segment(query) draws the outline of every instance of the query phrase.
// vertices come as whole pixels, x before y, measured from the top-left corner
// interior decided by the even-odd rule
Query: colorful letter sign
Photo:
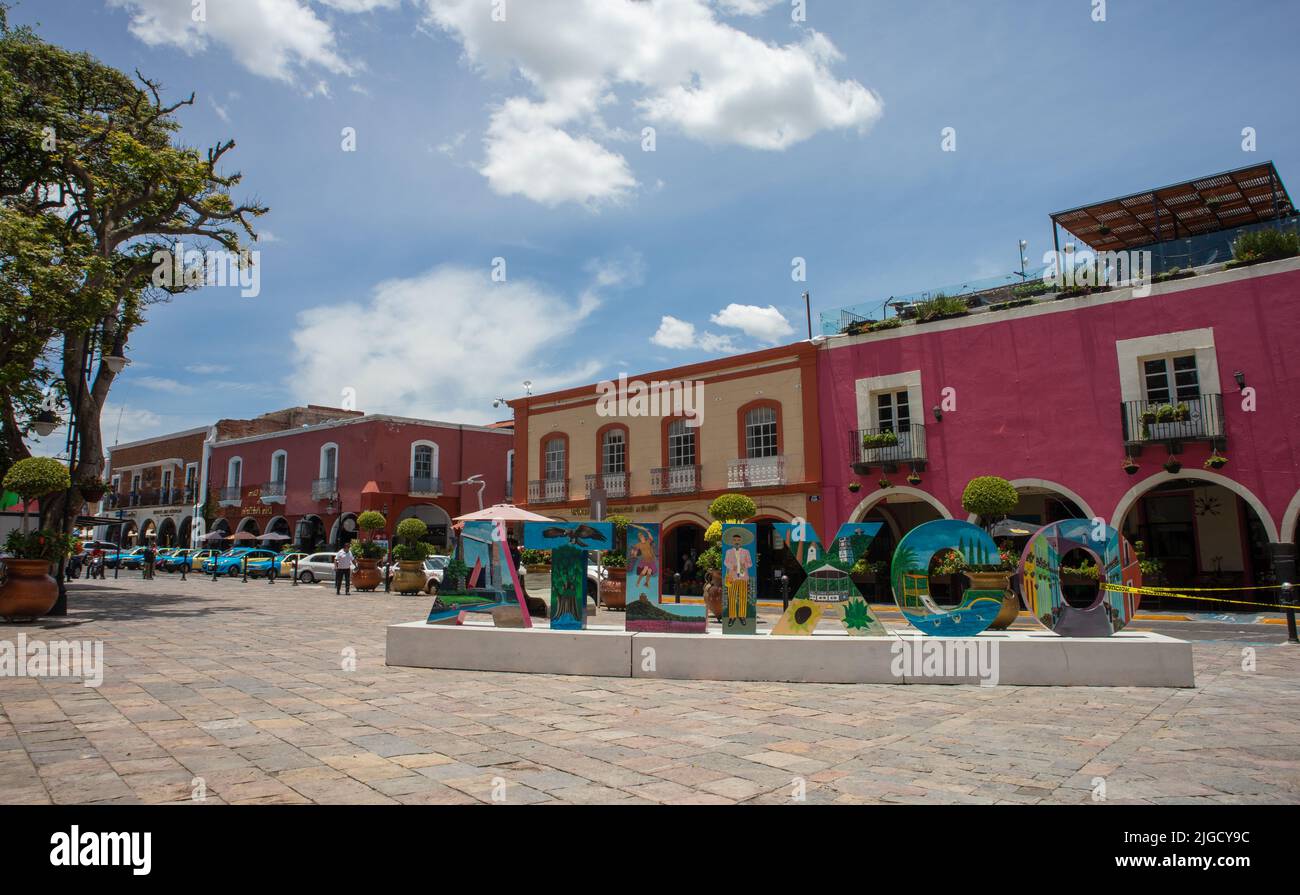
[[[824,549],[811,525],[805,522],[775,524],[774,529],[808,575],[771,633],[778,635],[812,635],[822,615],[841,619],[849,635],[886,636],[888,632],[873,616],[851,577],[852,566],[865,554],[883,523],[848,523],[841,526],[829,551]]]
[[[625,627],[628,631],[652,633],[707,633],[707,607],[700,605],[665,604],[661,602],[659,558],[660,523],[631,523],[626,528],[628,561],[626,583],[626,604]]]
[[[755,634],[757,627],[757,600],[756,587],[757,565],[755,547],[757,528],[755,524],[728,523],[723,525],[721,539],[724,611],[722,619],[723,634]]]
[[[1059,571],[1062,558],[1075,548],[1087,552],[1103,576],[1099,582],[1137,588],[1141,586],[1141,571],[1139,559],[1128,541],[1111,527],[1085,519],[1070,519],[1051,524],[1038,531],[1027,544],[1021,561],[1020,588],[1030,613],[1049,629],[1066,636],[1104,637],[1121,630],[1131,621],[1138,607],[1139,597],[1136,593],[1099,590],[1090,605],[1083,607],[1070,606],[1064,598]]]
[[[524,526],[524,548],[550,550],[552,562],[551,581],[551,614],[550,625],[552,629],[581,630],[586,628],[587,550],[607,550],[613,545],[613,524],[606,522],[580,523],[526,522]]]
[[[987,629],[1001,610],[1003,592],[972,589],[966,591],[960,604],[952,608],[941,608],[932,598],[930,592],[929,565],[935,554],[949,550],[957,550],[970,565],[978,565],[1000,556],[997,545],[986,531],[968,522],[956,520],[937,520],[916,527],[906,534],[897,546],[892,562],[891,577],[895,600],[910,624],[927,634],[949,636],[973,636]]]

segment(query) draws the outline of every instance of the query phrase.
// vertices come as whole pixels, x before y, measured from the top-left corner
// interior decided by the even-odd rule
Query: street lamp
[[[55,429],[59,420],[52,411],[48,409],[44,409],[37,416],[33,422],[33,428],[37,435],[41,437],[49,436]]]
[[[119,329],[111,352],[102,356],[101,360],[108,369],[115,375],[121,372],[130,361],[124,354],[124,337]]]
[[[486,484],[482,474],[475,474],[465,480],[454,482],[453,485],[472,485],[478,488],[477,498],[478,497],[479,510],[484,509],[483,504],[483,494]]]

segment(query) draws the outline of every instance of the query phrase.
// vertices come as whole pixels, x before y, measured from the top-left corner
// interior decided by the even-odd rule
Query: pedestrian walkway
[[[126,580],[72,584],[68,619],[0,628],[0,641],[88,639],[102,641],[106,671],[98,689],[67,678],[0,677],[0,801],[8,803],[156,802],[263,803],[489,803],[499,794],[508,802],[790,803],[800,797],[810,802],[1131,803],[1300,803],[1300,649],[1284,645],[1195,644],[1198,689],[1005,688],[727,683],[393,669],[384,664],[385,625],[422,617],[429,599],[376,593],[337,597],[331,588],[161,576],[156,581]],[[600,622],[618,623],[620,615],[600,612]]]

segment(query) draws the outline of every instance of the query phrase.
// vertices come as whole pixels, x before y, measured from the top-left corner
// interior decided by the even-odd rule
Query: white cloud
[[[349,13],[361,13],[368,12],[378,9],[393,9],[399,7],[402,0],[319,0],[327,6]]]
[[[494,398],[518,396],[524,380],[532,380],[535,393],[594,379],[602,364],[593,358],[576,357],[559,347],[599,302],[591,289],[576,303],[527,280],[491,283],[489,271],[444,265],[417,276],[380,282],[365,301],[313,308],[300,313],[293,337],[295,371],[291,379],[297,400],[336,404],[344,388],[354,388],[358,408],[365,411],[485,423],[501,416],[490,404]]]
[[[198,375],[211,375],[225,373],[230,371],[231,367],[227,365],[206,363],[187,365],[185,371]]]
[[[710,317],[712,322],[720,326],[739,329],[747,335],[767,344],[774,344],[794,333],[794,328],[775,306],[763,307],[733,303]]]
[[[745,15],[749,16],[760,15],[777,5],[786,1],[784,0],[717,0],[718,7],[724,13],[734,15]]]
[[[739,350],[733,343],[730,336],[722,335],[706,332],[698,333],[694,324],[665,314],[658,329],[650,339],[652,343],[666,348],[682,350],[697,349],[713,353],[735,353]]]
[[[350,75],[362,66],[341,56],[332,27],[320,18],[306,0],[215,0],[206,4],[206,21],[195,21],[192,16],[194,5],[182,0],[107,0],[110,6],[125,9],[131,14],[130,32],[149,46],[174,46],[190,54],[206,50],[214,43],[226,48],[240,64],[255,74],[294,83],[296,69],[320,68],[337,75]],[[381,4],[365,0],[336,0],[334,6],[352,12],[347,7],[377,6]]]
[[[505,78],[515,73],[529,84],[538,98],[510,97],[493,112],[485,140],[485,161],[480,169],[496,192],[519,195],[550,205],[571,201],[592,206],[626,198],[638,185],[625,157],[600,144],[599,139],[617,140],[625,131],[605,125],[603,114],[620,103],[616,91],[628,92],[644,121],[673,128],[698,141],[780,151],[827,129],[865,129],[882,114],[880,98],[857,81],[836,79],[830,68],[843,57],[826,36],[807,28],[801,41],[780,45],[769,44],[720,20],[708,0],[532,0],[508,4],[506,21],[494,21],[482,0],[423,0],[429,22],[460,41],[467,61],[491,77]],[[726,0],[723,11],[754,14],[771,5],[767,0]]]
[[[131,378],[130,383],[149,390],[178,395],[188,394],[192,392],[193,388],[173,379],[160,377],[147,376]]]

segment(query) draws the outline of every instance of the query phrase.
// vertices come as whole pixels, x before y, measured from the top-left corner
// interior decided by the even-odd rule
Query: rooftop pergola
[[[1192,237],[1264,222],[1293,213],[1292,203],[1271,161],[1051,214],[1054,238],[1059,253],[1058,226],[1096,252],[1124,251],[1177,239]]]

